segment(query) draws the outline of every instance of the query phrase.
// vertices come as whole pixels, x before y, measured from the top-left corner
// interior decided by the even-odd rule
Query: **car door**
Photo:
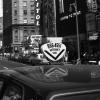
[[[51,96],[46,100],[100,100],[100,89],[90,89],[92,90],[88,89],[90,90],[84,90],[69,92],[63,92],[51,94],[53,95]]]

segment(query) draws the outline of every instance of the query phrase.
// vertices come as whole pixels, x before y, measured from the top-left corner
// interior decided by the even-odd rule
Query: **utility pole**
[[[79,35],[79,31],[78,20],[78,16],[77,11],[78,13],[77,8],[77,1],[75,0],[75,3],[70,4],[70,8],[72,6],[74,6],[76,14],[76,25],[77,37],[77,49],[78,55],[77,64],[80,64],[81,63],[80,54],[80,46]]]
[[[55,37],[57,37],[57,33],[56,20],[56,0],[54,0],[54,23],[55,33]]]

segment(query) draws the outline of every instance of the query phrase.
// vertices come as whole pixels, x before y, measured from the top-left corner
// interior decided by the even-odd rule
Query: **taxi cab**
[[[57,65],[54,66],[50,65],[44,65],[42,66],[32,66],[22,67],[18,68],[1,70],[0,73],[0,100],[100,100],[100,70],[99,66],[92,66],[92,68],[89,67],[84,65],[78,66],[80,65],[74,66],[76,65],[70,65],[65,66]]]
[[[49,59],[49,61],[53,62],[51,65],[43,64],[35,66],[29,66],[11,69],[0,70],[0,100],[100,100],[100,66],[96,65],[85,65],[75,64],[77,65],[69,64],[64,64],[62,58],[69,55],[65,55],[66,51],[66,46],[61,43],[48,43],[46,44],[45,44],[41,47],[44,55]],[[60,61],[63,63],[58,63]]]

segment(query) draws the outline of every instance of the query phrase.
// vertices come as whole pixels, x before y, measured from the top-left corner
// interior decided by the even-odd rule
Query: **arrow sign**
[[[66,46],[64,44],[60,43],[47,43],[43,45],[42,46],[41,48],[44,54],[49,60],[53,61],[57,61],[64,57],[64,56],[66,52]]]

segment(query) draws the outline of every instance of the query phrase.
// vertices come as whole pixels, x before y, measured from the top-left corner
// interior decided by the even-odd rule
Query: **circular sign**
[[[42,44],[41,48],[44,54],[49,60],[53,61],[57,61],[64,57],[64,56],[66,52],[66,46],[64,44],[60,43],[47,43],[43,45]]]

